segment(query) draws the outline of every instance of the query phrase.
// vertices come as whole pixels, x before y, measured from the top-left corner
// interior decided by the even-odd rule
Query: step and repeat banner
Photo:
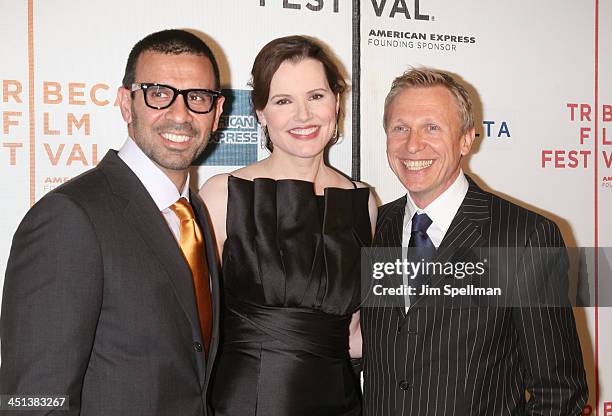
[[[96,164],[110,148],[119,149],[128,134],[115,101],[131,46],[149,33],[168,28],[181,28],[189,30],[205,39],[215,53],[220,65],[222,87],[227,98],[218,133],[197,163],[199,167],[194,172],[194,185],[199,186],[212,174],[231,171],[268,155],[260,145],[261,132],[251,107],[248,83],[254,57],[266,43],[278,37],[294,34],[306,34],[322,41],[335,56],[349,82],[352,63],[352,3],[338,0],[301,1],[271,0],[177,0],[169,3],[160,1],[109,1],[77,2],[71,0],[43,1],[0,0],[3,21],[0,32],[5,40],[0,75],[2,82],[2,123],[0,156],[3,178],[0,187],[6,214],[1,219],[3,232],[0,241],[0,267],[5,270],[12,234],[29,206],[49,191]],[[342,136],[329,155],[331,163],[340,170],[351,173],[352,143],[351,90],[344,101],[344,126],[340,128]]]
[[[228,97],[217,135],[194,169],[194,185],[199,186],[212,174],[230,171],[268,155],[260,146],[261,132],[251,109],[248,83],[254,56],[269,40],[291,34],[306,34],[320,39],[334,54],[350,82],[357,74],[360,81],[346,96],[341,140],[329,151],[331,165],[374,186],[381,203],[389,202],[405,192],[387,166],[382,118],[383,102],[392,80],[411,66],[430,65],[454,73],[466,84],[476,103],[478,136],[465,170],[481,185],[557,221],[569,247],[612,247],[612,51],[612,2],[559,0],[501,2],[436,0],[209,0],[141,1],[0,0],[3,58],[0,67],[1,96],[0,165],[3,174],[0,183],[2,206],[0,248],[1,287],[13,233],[27,209],[47,192],[95,165],[110,148],[118,149],[128,134],[115,100],[131,46],[148,33],[167,28],[185,28],[206,39],[219,59],[224,94]],[[575,308],[592,396],[584,414],[612,414],[612,362],[601,353],[612,349],[612,336],[605,325],[612,317],[605,307]],[[592,250],[576,250],[571,267],[594,296],[601,280],[610,279],[611,259],[599,255],[598,264],[587,259]],[[352,94],[359,98],[360,114],[352,114]]]
[[[609,25],[612,9],[611,2],[537,1],[494,2],[483,0],[464,2],[436,0],[373,0],[360,2],[361,128],[361,178],[375,186],[382,202],[388,202],[404,194],[405,190],[388,167],[382,118],[385,97],[394,78],[411,67],[430,66],[445,70],[457,76],[467,88],[476,104],[477,138],[466,162],[466,172],[486,189],[554,219],[561,228],[566,245],[580,248],[572,251],[572,291],[588,295],[585,304],[594,306],[595,291],[603,289],[611,278],[610,249],[603,250],[595,263],[592,247],[612,247],[612,30]],[[574,308],[588,374],[591,396],[584,414],[595,414],[597,399],[599,414],[612,415],[612,362],[603,352],[612,349],[612,335],[608,329],[612,314],[607,307]]]

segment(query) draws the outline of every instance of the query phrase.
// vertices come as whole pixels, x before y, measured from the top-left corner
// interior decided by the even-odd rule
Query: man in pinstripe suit
[[[433,415],[580,415],[588,397],[588,392],[579,341],[571,308],[558,306],[524,307],[472,307],[428,307],[427,295],[416,299],[410,296],[405,307],[363,307],[360,315],[364,341],[364,416]],[[387,136],[387,153],[390,166],[408,192],[404,197],[380,207],[374,245],[380,247],[416,246],[412,240],[418,237],[435,248],[438,257],[448,248],[505,247],[516,253],[515,264],[531,264],[538,261],[537,253],[553,247],[565,247],[560,232],[551,220],[484,191],[462,172],[461,161],[469,152],[475,136],[472,105],[466,90],[446,73],[426,68],[411,70],[395,79],[385,102],[384,125]],[[538,274],[520,267],[507,279],[526,279],[537,284]],[[554,284],[564,288],[567,276],[561,273]],[[415,229],[414,223],[426,217],[425,228]],[[558,263],[566,274],[566,259],[562,255]]]

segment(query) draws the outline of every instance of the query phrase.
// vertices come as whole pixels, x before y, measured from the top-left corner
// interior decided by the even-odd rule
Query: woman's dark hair
[[[272,78],[282,63],[288,61],[295,63],[307,58],[314,59],[322,63],[328,83],[332,92],[340,97],[346,88],[346,83],[342,76],[338,66],[327,51],[314,39],[304,36],[298,36],[294,35],[275,39],[264,46],[256,57],[251,72],[252,78],[249,84],[252,88],[252,102],[254,110],[261,110],[266,106],[269,96]],[[271,141],[266,137],[266,146],[271,152],[273,148]]]

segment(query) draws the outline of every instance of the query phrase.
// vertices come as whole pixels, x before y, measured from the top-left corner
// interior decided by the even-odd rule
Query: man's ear
[[[213,124],[212,129],[213,132],[217,130],[220,117],[223,111],[223,106],[225,99],[225,97],[221,95],[217,99],[215,105],[215,116]]]
[[[132,92],[122,86],[118,88],[117,94],[117,98],[122,116],[126,123],[132,123]]]
[[[461,153],[462,156],[466,156],[470,153],[473,142],[475,138],[475,130],[476,129],[472,128],[465,133],[461,136],[461,141],[460,145]]]

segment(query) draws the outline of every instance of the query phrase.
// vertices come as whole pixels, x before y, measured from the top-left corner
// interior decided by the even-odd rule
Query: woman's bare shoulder
[[[227,187],[228,179],[231,174],[229,173],[220,173],[222,174],[217,174],[209,178],[202,186],[199,191],[200,196],[205,200],[225,194],[227,194]]]

